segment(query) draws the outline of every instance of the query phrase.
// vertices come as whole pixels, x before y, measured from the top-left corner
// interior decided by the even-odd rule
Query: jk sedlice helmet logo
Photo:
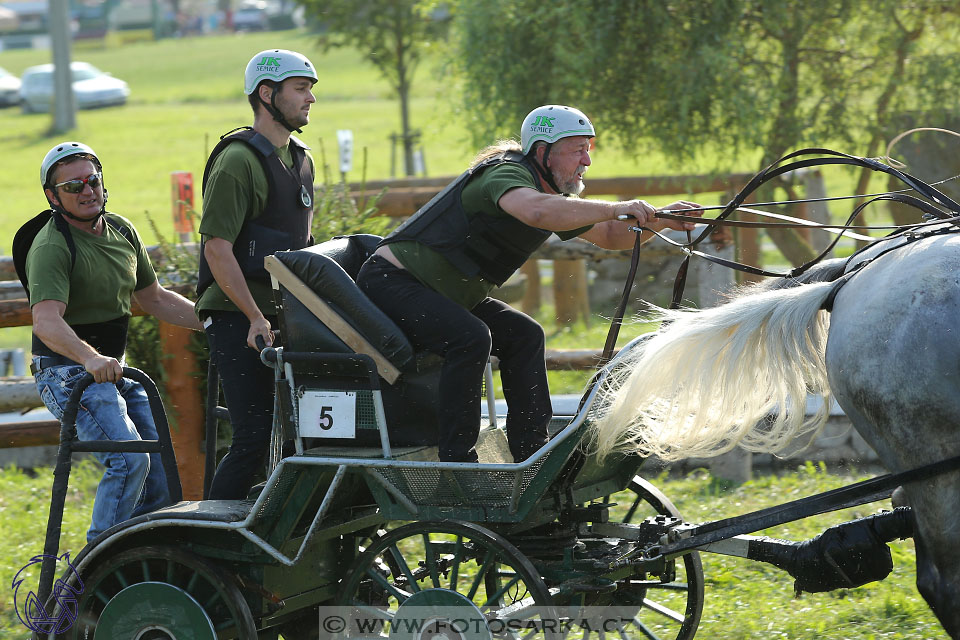
[[[548,117],[541,115],[539,115],[530,126],[530,133],[552,133],[556,116],[552,117]]]
[[[70,560],[69,553],[65,553],[58,557],[50,555],[36,555],[18,571],[12,582],[11,587],[14,591],[14,604],[17,616],[22,624],[31,630],[41,635],[57,634],[67,631],[76,622],[79,606],[79,598],[83,591],[83,582]],[[50,598],[54,604],[51,611],[47,610],[35,592],[22,586],[31,567],[37,569],[46,557],[54,558],[58,565],[65,562],[67,570],[63,578],[55,580]],[[58,566],[57,573],[61,573],[62,566]],[[74,584],[67,583],[73,577]]]
[[[257,71],[277,71],[279,68],[281,58],[269,56],[264,56],[257,64]]]

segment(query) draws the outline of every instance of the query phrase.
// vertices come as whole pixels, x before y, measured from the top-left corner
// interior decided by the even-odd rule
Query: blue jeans
[[[88,542],[113,525],[170,504],[171,500],[159,454],[105,452],[93,454],[106,469],[97,490],[90,529],[87,534]],[[140,384],[125,377],[120,383],[93,383],[84,390],[76,420],[77,438],[84,441],[105,440],[157,440],[157,433],[147,395]],[[35,378],[40,396],[49,411],[60,420],[70,394],[76,383],[85,372],[82,366],[75,365],[49,367],[36,373]]]

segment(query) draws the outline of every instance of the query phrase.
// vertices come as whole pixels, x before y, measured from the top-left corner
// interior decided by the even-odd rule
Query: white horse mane
[[[752,452],[780,452],[796,437],[808,434],[812,437],[824,426],[829,414],[829,389],[824,359],[828,328],[828,312],[820,310],[834,283],[816,283],[793,288],[766,291],[738,297],[720,306],[703,310],[656,310],[657,317],[665,323],[659,332],[616,357],[601,390],[601,404],[588,441],[600,458],[614,451],[630,449],[668,461],[718,455],[739,446]],[[808,393],[823,395],[823,403],[812,417],[805,414]]]

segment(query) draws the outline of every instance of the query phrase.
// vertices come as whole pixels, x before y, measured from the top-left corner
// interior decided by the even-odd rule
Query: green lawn
[[[705,597],[703,617],[697,637],[706,640],[724,640],[785,638],[811,640],[943,639],[947,638],[915,589],[914,548],[911,540],[891,544],[895,571],[883,581],[854,589],[794,597],[791,576],[770,565],[704,553]],[[739,486],[729,486],[701,470],[679,477],[651,474],[652,482],[674,501],[687,521],[704,522],[736,515],[813,494],[864,479],[867,475],[856,472],[829,473],[810,463],[795,473],[762,476]],[[0,576],[6,586],[0,602],[0,637],[12,639],[27,638],[13,610],[10,582],[17,571],[42,549],[52,475],[49,469],[38,469],[36,478],[10,468],[0,471],[0,514],[3,518],[3,534],[0,538]],[[99,473],[91,462],[74,467],[60,550],[76,555],[82,547]],[[764,531],[764,535],[798,541],[811,538],[834,524],[867,515],[888,504],[875,504],[812,518]],[[24,584],[35,590],[37,575],[33,574]]]

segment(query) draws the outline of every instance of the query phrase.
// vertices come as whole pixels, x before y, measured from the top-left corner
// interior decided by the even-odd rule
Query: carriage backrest
[[[363,263],[375,249],[380,238],[371,234],[336,238],[302,250],[280,252],[267,258],[264,264],[273,277],[278,318],[285,353],[339,354],[362,353],[373,358],[381,377],[380,388],[390,443],[401,446],[434,445],[438,440],[437,404],[441,359],[433,354],[416,353],[407,338],[391,319],[369,300],[355,283],[355,277]],[[380,445],[380,439],[374,390],[367,375],[339,375],[320,365],[297,364],[292,367],[292,379],[286,381],[299,395],[306,391],[356,392],[356,437],[321,439],[305,446]],[[292,400],[281,406],[283,423],[299,423],[300,411]],[[280,395],[281,401],[292,394]]]
[[[371,302],[356,285],[355,278],[362,264],[375,248],[380,237],[371,235],[358,235],[338,238],[301,250],[280,252],[274,256],[338,315],[361,334],[375,349],[400,370],[410,367],[414,359],[414,351],[406,337],[390,318]],[[325,324],[317,321],[313,312],[294,296],[283,295],[277,305],[281,312],[281,330],[286,348],[290,350],[346,353],[354,351]]]

